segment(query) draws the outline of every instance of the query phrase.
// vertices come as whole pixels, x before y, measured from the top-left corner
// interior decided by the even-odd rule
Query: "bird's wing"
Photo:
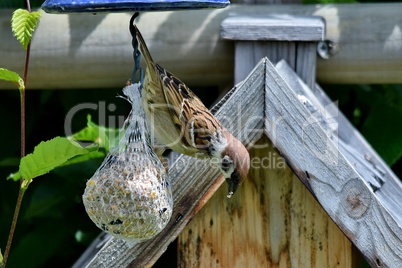
[[[215,134],[217,129],[221,129],[221,125],[214,115],[210,112],[193,92],[180,80],[169,72],[164,69],[159,65],[155,63],[156,70],[160,77],[162,83],[164,95],[172,117],[172,119],[176,126],[181,128],[180,132],[184,135],[182,141],[189,146],[196,148],[199,150],[209,150],[210,148],[211,136]]]
[[[147,65],[147,72],[149,72],[149,82],[151,87],[155,89],[162,87],[163,94],[171,116],[172,121],[182,136],[182,141],[185,146],[208,151],[210,148],[211,137],[221,126],[219,122],[192,91],[181,81],[169,72],[154,62],[145,42],[138,28],[134,25],[139,46]]]

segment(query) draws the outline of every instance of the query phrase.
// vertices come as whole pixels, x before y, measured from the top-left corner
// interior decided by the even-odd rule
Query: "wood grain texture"
[[[347,158],[350,154],[342,154],[346,149],[353,150],[353,148],[345,148],[341,151],[334,126],[327,122],[334,124],[334,118],[326,116],[325,110],[313,105],[317,102],[312,100],[313,96],[297,93],[290,88],[289,83],[294,88],[295,84],[290,82],[295,78],[286,74],[282,77],[271,64],[267,61],[266,74],[267,89],[266,96],[266,130],[268,136],[286,160],[295,173],[316,198],[331,218],[363,254],[372,267],[399,267],[402,263],[402,231],[401,212],[395,202],[401,199],[402,189],[401,184],[394,175],[387,178],[395,182],[383,181],[378,188],[374,187],[369,183],[372,178],[372,171],[375,175],[378,170],[375,166],[369,167],[369,171],[364,173],[365,179],[356,170],[355,161],[359,157]],[[388,198],[379,198],[378,192],[388,183],[395,188]],[[370,147],[365,148],[363,142],[359,151],[371,151]],[[387,168],[387,173],[392,172]]]
[[[369,186],[377,197],[398,222],[402,224],[402,213],[399,212],[399,207],[398,203],[402,200],[402,186],[400,181],[364,138],[337,108],[337,103],[331,100],[320,87],[319,85],[315,84],[315,90],[311,91],[291,69],[284,61],[277,63],[276,68],[281,75],[287,77],[287,81],[289,85],[295,92],[299,96],[306,96],[308,100],[312,105],[307,104],[312,114],[320,110],[323,116],[317,121],[324,130],[330,135],[336,135],[338,138],[336,142],[340,151],[353,165],[356,170]]]
[[[314,42],[298,42],[296,50],[297,51],[296,62],[296,68],[294,68],[297,74],[304,82],[308,87],[313,88],[316,83],[316,76],[317,54],[316,48],[318,43]]]
[[[230,16],[221,23],[221,37],[228,40],[257,41],[322,41],[325,37],[325,22],[322,17],[312,16],[299,16],[285,15],[277,14],[279,15],[251,16]]]
[[[262,58],[267,57],[273,62],[275,63],[285,58],[291,67],[296,67],[296,46],[297,46],[296,42],[264,42],[242,41],[235,41],[235,74],[234,78],[236,83],[243,81],[249,73]]]
[[[337,47],[329,60],[317,59],[317,78],[320,83],[402,83],[402,41],[400,33],[402,3],[388,4],[306,5],[232,5],[222,10],[206,10],[179,12],[154,12],[144,13],[139,17],[138,24],[156,61],[191,86],[225,86],[233,84],[234,68],[234,43],[220,38],[220,25],[230,14],[239,15],[273,15],[278,14],[323,16],[327,23],[326,39],[332,40]],[[131,37],[128,31],[129,13],[117,14],[79,15],[54,15],[44,14],[33,38],[28,87],[32,89],[112,88],[124,86],[132,71],[132,58]],[[12,10],[0,10],[0,66],[22,74],[25,54],[11,32],[10,25]],[[0,89],[15,89],[14,85],[10,83],[0,82]]]
[[[152,239],[136,245],[129,249],[125,242],[112,238],[96,255],[87,267],[128,267],[150,267],[157,260],[167,247],[179,234],[185,226],[201,209],[212,195],[220,186],[224,180],[219,170],[213,168],[208,161],[201,161],[190,157],[180,156],[169,170],[169,177],[172,188],[174,204],[172,219],[161,233]],[[223,125],[229,129],[233,135],[245,144],[252,144],[263,136],[264,81],[259,78],[264,71],[264,66],[259,64],[246,81],[229,93],[229,97],[224,99],[224,103],[218,103],[218,108],[216,115]]]
[[[323,41],[325,30],[325,22],[319,17],[309,16],[279,16],[273,16],[257,17],[231,16],[222,22],[221,33],[223,38],[235,40],[235,83],[242,81],[262,58],[267,57],[274,64],[284,59],[296,72],[301,79],[311,88],[315,87],[316,79],[317,45],[319,41]],[[306,27],[311,31],[305,31]],[[290,33],[291,37],[286,34]]]
[[[351,244],[295,175],[275,149],[267,138],[263,137],[249,153],[254,162],[249,177],[230,200],[226,199],[224,189],[220,188],[204,207],[181,233],[179,237],[179,267],[338,267],[352,267],[352,257]]]
[[[249,73],[262,58],[267,57],[272,63],[276,63],[282,60],[286,61],[292,69],[294,69],[300,78],[310,87],[315,86],[316,74],[316,43],[312,42],[266,42],[244,41],[235,41],[235,83],[238,83],[246,78]]]

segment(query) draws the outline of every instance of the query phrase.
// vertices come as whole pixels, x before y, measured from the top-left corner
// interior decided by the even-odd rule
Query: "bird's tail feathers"
[[[136,33],[136,37],[139,43],[140,49],[141,52],[144,58],[148,68],[153,69],[154,67],[154,62],[146,44],[144,39],[143,38],[141,33],[136,25],[134,25],[134,26]]]

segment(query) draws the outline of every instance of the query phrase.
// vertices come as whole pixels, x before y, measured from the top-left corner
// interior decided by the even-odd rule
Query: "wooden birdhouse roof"
[[[342,232],[359,250],[373,267],[398,267],[402,262],[402,212],[400,204],[402,200],[402,186],[399,180],[340,112],[337,107],[323,92],[318,86],[310,90],[282,60],[274,67],[268,59],[264,57],[244,81],[235,86],[214,109],[216,115],[236,137],[250,148],[261,138],[267,137],[287,164]],[[180,156],[170,169],[169,176],[174,198],[174,206],[172,219],[164,230],[153,239],[138,244],[130,248],[122,241],[111,237],[90,262],[87,267],[123,267],[127,266],[136,267],[151,266],[204,206],[224,181],[218,169],[212,168],[208,162],[184,156]],[[241,192],[223,202],[241,204],[236,198],[245,198]],[[262,209],[255,207],[247,207],[247,210]],[[271,210],[276,204],[269,204]],[[266,204],[263,199],[259,204]],[[212,223],[217,221],[206,219]]]

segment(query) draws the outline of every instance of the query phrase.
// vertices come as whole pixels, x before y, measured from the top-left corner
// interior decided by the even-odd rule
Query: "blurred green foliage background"
[[[25,195],[8,264],[8,267],[70,267],[100,232],[86,215],[81,198],[87,178],[90,178],[102,161],[102,159],[96,159],[87,162],[60,168],[38,179],[31,184]],[[338,100],[340,109],[366,138],[400,178],[402,174],[402,85],[321,85],[333,100]],[[128,102],[115,97],[122,89],[94,90],[34,90],[28,90],[26,94],[27,104],[27,153],[32,152],[34,147],[41,141],[50,139],[56,136],[64,136],[64,119],[69,110],[76,105],[85,102],[98,104],[101,100],[107,104],[115,104],[117,108],[114,112],[108,111],[106,117],[127,115],[130,108]],[[1,144],[0,157],[0,244],[3,253],[7,238],[19,187],[17,183],[4,179],[11,173],[18,169],[20,150],[20,137],[19,90],[0,90],[0,120],[3,126],[0,135]],[[154,267],[176,267],[176,253],[173,245],[164,258],[171,261],[160,260]],[[0,8],[20,8],[26,5],[25,0],[1,0]],[[73,122],[73,131],[86,127],[86,113],[82,112],[75,116]],[[196,90],[196,92],[207,105],[215,100],[217,94],[210,94],[211,88],[207,91]],[[305,0],[305,3],[356,2],[345,0],[325,0],[317,1]],[[32,0],[31,5],[38,8],[44,0]],[[97,111],[91,113],[93,122],[98,122]]]

